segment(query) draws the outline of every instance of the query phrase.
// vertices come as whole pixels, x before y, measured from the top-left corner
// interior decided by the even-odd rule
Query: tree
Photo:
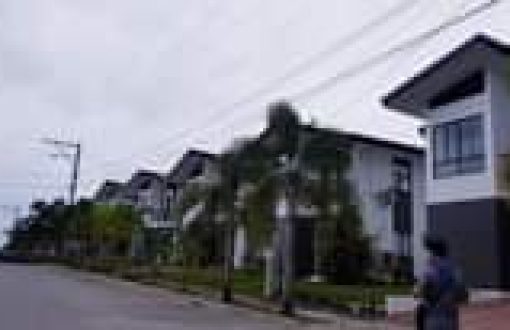
[[[181,248],[182,256],[181,254],[182,261],[185,265],[190,264],[204,266],[209,265],[218,261],[218,237],[217,233],[221,230],[221,226],[217,223],[216,218],[218,214],[218,207],[220,188],[217,182],[209,184],[197,183],[189,184],[185,189],[184,193],[177,208],[178,215],[177,219],[180,219],[179,228],[181,228],[179,238],[179,244]],[[202,208],[195,216],[195,220],[187,224],[182,223],[183,219],[189,211],[198,207]]]
[[[319,211],[314,231],[318,269],[336,281],[343,281],[338,271],[348,262],[353,264],[367,255],[368,241],[361,231],[361,220],[357,212],[354,195],[345,174],[350,166],[349,149],[336,133],[302,124],[292,106],[285,102],[277,102],[268,108],[268,126],[258,139],[244,140],[222,154],[218,161],[218,179],[216,183],[203,190],[192,204],[200,200],[211,207],[202,208],[215,216],[222,215],[228,220],[224,223],[225,297],[230,292],[232,248],[235,227],[241,224],[246,227],[249,241],[257,248],[267,247],[274,233],[284,230],[274,222],[274,211],[277,200],[284,194],[291,200],[289,226],[292,226],[297,204],[311,205]],[[290,265],[287,276],[291,278],[294,266]],[[239,207],[244,215],[240,220]],[[361,267],[356,267],[357,271],[352,271],[359,274]],[[338,243],[338,237],[342,237],[342,243]],[[290,255],[287,260],[293,261]]]
[[[127,256],[130,251],[132,239],[135,232],[141,229],[142,223],[139,215],[132,207],[123,205],[109,206],[111,205],[95,205],[92,210],[90,217],[83,218],[82,230],[86,231],[96,252],[100,257],[107,256]]]
[[[295,204],[309,205],[317,210],[318,215],[314,223],[314,241],[315,267],[318,272],[323,272],[332,280],[339,282],[351,281],[363,278],[364,266],[363,262],[367,260],[370,248],[367,236],[363,233],[361,219],[357,211],[356,199],[346,175],[351,165],[349,146],[335,132],[302,124],[289,103],[279,102],[270,107],[268,113],[268,126],[257,143],[251,145],[244,158],[249,163],[259,165],[251,167],[250,175],[241,174],[255,186],[248,201],[248,218],[253,223],[273,217],[274,202],[285,186],[289,184],[294,202],[291,206],[291,216],[296,214]],[[282,157],[295,161],[293,170],[282,177],[279,162]],[[268,229],[272,227],[266,224],[262,225],[258,227]],[[262,230],[266,236],[272,230]],[[344,269],[347,263],[351,265],[348,270]],[[249,229],[258,228],[251,223]],[[261,205],[269,206],[268,210]]]
[[[370,246],[368,237],[363,233],[362,221],[358,213],[354,192],[347,178],[347,173],[351,165],[351,161],[348,147],[342,144],[332,132],[317,129],[311,125],[308,129],[312,136],[309,140],[303,156],[303,166],[306,171],[311,171],[318,174],[316,179],[308,179],[305,185],[310,185],[304,189],[306,193],[305,199],[318,208],[318,215],[314,228],[314,253],[315,257],[314,266],[316,273],[324,273],[331,281],[352,283],[354,281],[363,279],[365,264],[369,257]]]
[[[180,222],[180,244],[183,254],[184,260],[189,259],[195,260],[204,256],[204,239],[209,240],[214,250],[216,249],[215,232],[220,228],[223,232],[224,252],[223,256],[224,264],[224,277],[223,300],[227,302],[231,301],[231,295],[233,244],[236,223],[235,207],[236,193],[238,182],[238,176],[239,144],[233,147],[218,157],[216,164],[217,176],[215,181],[207,184],[201,183],[191,184],[187,186],[179,204],[178,210]],[[186,213],[191,209],[201,205],[202,210],[196,216],[194,223],[185,225],[183,219]],[[219,218],[227,218],[221,225],[215,221]]]
[[[50,204],[39,201],[33,202],[31,214],[26,218],[15,224],[11,235],[9,244],[12,248],[21,249],[26,253],[43,253],[62,256],[74,252],[84,251],[89,255],[103,256],[118,255],[124,256],[128,253],[133,233],[141,227],[141,221],[139,216],[131,207],[123,206],[94,205],[90,202],[85,200],[80,201],[75,205],[65,205],[63,201],[57,200]]]

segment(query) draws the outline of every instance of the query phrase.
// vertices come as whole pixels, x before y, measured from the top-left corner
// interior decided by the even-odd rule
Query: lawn
[[[391,284],[385,285],[339,285],[324,283],[317,283],[299,282],[295,283],[293,293],[295,298],[300,301],[311,304],[331,307],[339,309],[343,309],[355,307],[366,308],[381,308],[385,304],[387,295],[406,295],[412,293],[412,287],[408,285],[395,285]]]
[[[118,260],[87,260],[79,267],[92,271],[110,274],[125,279],[138,282],[191,290],[219,292],[223,286],[222,273],[222,267],[198,268],[184,268],[176,266],[131,265],[120,259]],[[339,310],[343,310],[355,308],[375,308],[380,309],[384,306],[387,295],[407,295],[412,293],[412,287],[408,285],[339,285],[324,283],[312,283],[301,281],[294,283],[292,295],[297,301],[308,305],[329,307]],[[233,293],[258,298],[263,298],[264,279],[261,271],[235,271],[233,275]]]

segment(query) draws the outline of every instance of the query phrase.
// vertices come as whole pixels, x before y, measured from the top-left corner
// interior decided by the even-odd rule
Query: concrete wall
[[[452,256],[461,268],[465,279],[472,286],[496,286],[499,281],[498,270],[496,231],[495,212],[495,202],[491,199],[480,199],[450,203],[428,206],[429,226],[432,234],[447,238]]]
[[[353,146],[352,157],[352,168],[349,176],[357,195],[359,210],[363,219],[365,229],[369,235],[373,237],[374,248],[381,252],[395,253],[398,251],[397,236],[393,230],[393,210],[391,202],[387,205],[377,198],[378,194],[391,188],[393,184],[392,170],[394,158],[408,160],[411,166],[411,182],[413,229],[411,248],[414,259],[414,268],[416,276],[423,270],[426,256],[422,244],[422,239],[427,227],[426,218],[425,191],[425,175],[424,154],[405,152],[391,148],[360,143]]]

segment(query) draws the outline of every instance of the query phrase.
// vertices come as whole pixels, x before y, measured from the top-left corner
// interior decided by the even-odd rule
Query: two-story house
[[[172,199],[171,203],[175,205],[180,202],[181,199],[186,190],[190,185],[197,184],[211,184],[216,178],[216,170],[215,165],[217,157],[210,153],[198,150],[192,149],[185,153],[172,169],[166,178],[167,184],[172,191]],[[196,205],[195,210],[189,209],[189,215],[184,215],[184,219],[179,219],[185,224],[193,220],[193,214],[197,213],[196,209],[200,209],[200,205]]]
[[[159,247],[161,241],[165,241],[171,238],[174,233],[175,227],[175,222],[170,216],[169,207],[168,203],[173,199],[173,190],[167,188],[168,184],[163,176],[157,173],[144,170],[140,170],[133,174],[127,182],[123,183],[109,180],[105,181],[95,194],[94,201],[100,203],[111,205],[129,205],[134,207],[140,214],[143,225],[143,235],[137,238],[135,245],[136,255],[152,255],[156,253],[153,250]]]
[[[352,202],[357,205],[365,234],[369,236],[378,268],[390,270],[397,262],[401,271],[409,276],[417,275],[422,271],[425,260],[425,253],[420,243],[425,231],[424,176],[424,152],[421,148],[355,133],[303,125],[300,137],[306,140],[310,137],[322,137],[335,144],[340,150],[349,154],[351,162],[349,170],[345,173],[352,189]],[[293,222],[294,230],[294,246],[295,272],[298,277],[305,277],[313,275],[316,261],[315,251],[316,245],[314,233],[318,211],[314,205],[297,205],[297,219]],[[242,230],[236,235],[236,258],[241,260],[244,253],[253,254],[248,243],[244,242]],[[281,205],[275,200],[275,218],[284,213],[285,203]],[[271,142],[271,132],[265,131],[259,138],[259,143]],[[320,147],[311,143],[306,146],[307,150]],[[312,177],[314,169],[306,169]],[[273,253],[277,253],[276,242]]]
[[[193,185],[204,185],[211,184],[215,177],[215,170],[216,156],[210,153],[195,149],[191,149],[186,152],[179,160],[167,175],[166,179],[168,190],[172,195],[168,202],[171,217],[175,218],[176,228],[183,230],[191,223],[196,220],[200,213],[204,211],[204,207],[203,203],[199,202],[187,209],[184,214],[179,214],[183,211],[176,212],[177,209],[180,208],[187,190]],[[178,232],[174,237],[174,243],[178,238]]]
[[[453,258],[460,263],[466,279],[472,286],[506,288],[510,286],[510,213],[507,207],[508,192],[505,175],[509,165],[507,159],[510,152],[510,47],[485,35],[477,35],[431,65],[385,97],[384,104],[391,109],[423,118],[429,123],[422,129],[427,141],[426,158],[426,182],[427,230],[432,234],[446,239],[449,244]]]

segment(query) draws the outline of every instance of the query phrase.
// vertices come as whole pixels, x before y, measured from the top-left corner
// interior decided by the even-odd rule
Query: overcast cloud
[[[275,99],[289,97],[329,75],[409,38],[482,1],[462,0],[408,0],[401,13],[370,34],[363,34],[343,49],[254,101],[231,108],[227,106],[252,93],[385,12],[402,4],[402,0],[341,1],[337,0],[164,0],[1,0],[0,5],[0,154],[0,205],[27,205],[33,197],[49,199],[67,194],[69,163],[65,160],[54,160],[47,156],[55,150],[40,143],[42,136],[82,141],[84,150],[80,192],[89,195],[103,178],[126,179],[136,168],[145,167],[166,172],[188,146],[220,151],[233,137],[256,133],[263,123],[265,103]],[[506,3],[413,49],[313,97],[293,100],[305,119],[316,118],[320,125],[340,128],[416,144],[416,121],[384,110],[379,104],[380,97],[429,62],[475,32],[488,32],[504,40],[510,40],[510,3]],[[0,207],[0,224],[9,224],[12,213]],[[190,127],[197,129],[175,137],[175,133]],[[210,117],[223,108],[215,120]]]

